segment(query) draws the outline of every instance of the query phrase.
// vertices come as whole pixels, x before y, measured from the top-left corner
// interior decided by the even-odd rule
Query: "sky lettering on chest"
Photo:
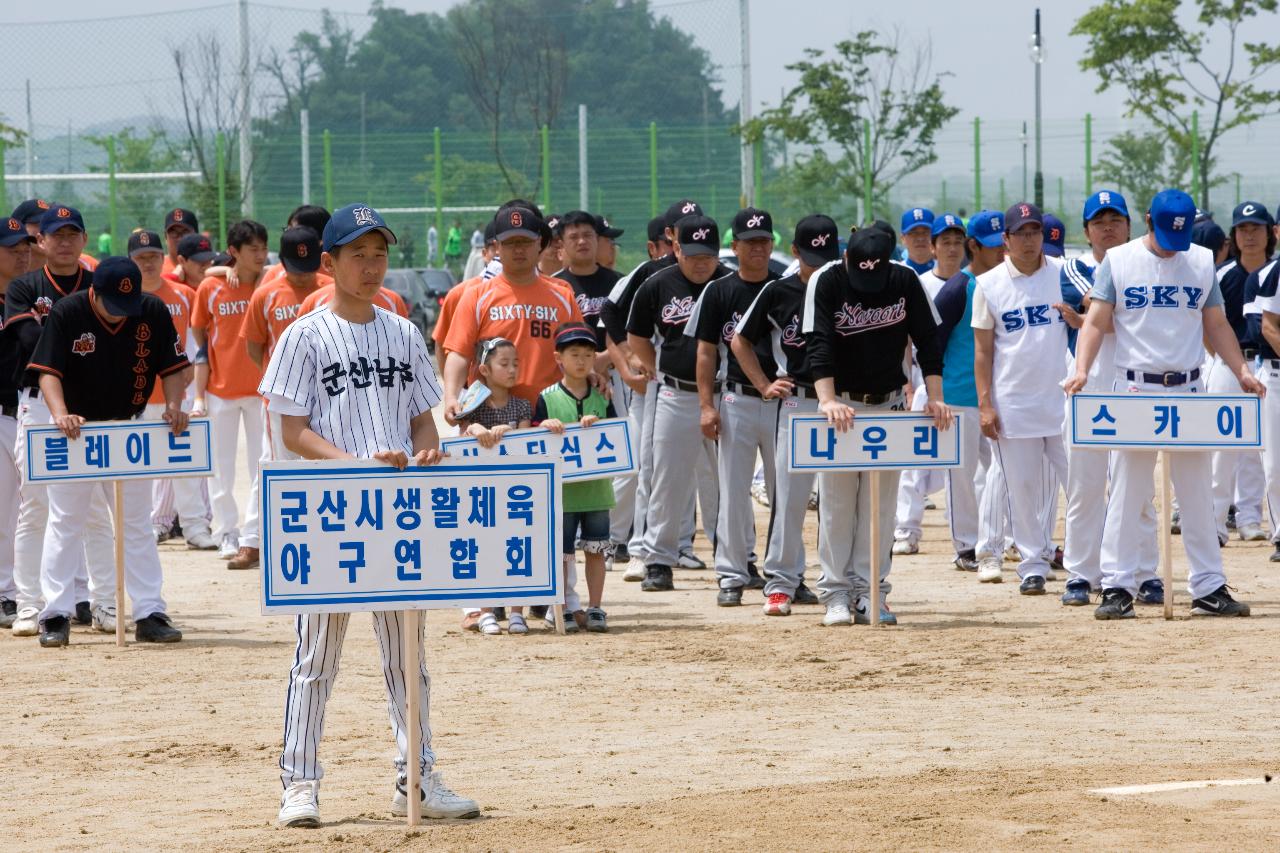
[[[1041,304],[1013,309],[1002,313],[1000,318],[1005,332],[1013,332],[1031,328],[1048,326],[1054,323],[1061,323],[1065,322],[1060,312],[1054,310],[1050,304]]]
[[[1134,310],[1146,308],[1185,308],[1191,310],[1200,310],[1205,289],[1201,287],[1166,285],[1139,285],[1125,288],[1123,292],[1124,301],[1123,305],[1126,310]]]

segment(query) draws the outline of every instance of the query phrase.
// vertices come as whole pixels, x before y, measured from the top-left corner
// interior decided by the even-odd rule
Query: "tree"
[[[1224,134],[1280,110],[1280,89],[1266,89],[1262,79],[1280,64],[1280,48],[1271,43],[1244,41],[1249,33],[1265,29],[1255,18],[1268,17],[1273,27],[1280,23],[1275,16],[1279,0],[1195,0],[1198,11],[1191,27],[1179,20],[1180,0],[1104,0],[1077,20],[1071,34],[1085,36],[1090,42],[1080,68],[1099,74],[1099,93],[1113,86],[1124,89],[1127,113],[1144,117],[1178,150],[1192,151],[1192,109],[1207,108],[1207,123],[1201,126],[1198,171],[1201,176],[1199,206],[1208,210],[1210,187],[1219,182],[1212,177],[1213,149]],[[1208,56],[1211,44],[1222,54],[1216,58]]]
[[[931,73],[931,50],[927,42],[904,57],[900,34],[895,31],[886,42],[874,31],[862,31],[852,39],[838,42],[831,57],[816,49],[806,49],[806,60],[786,66],[800,74],[800,82],[783,97],[779,106],[767,110],[739,130],[746,142],[757,143],[770,133],[811,149],[796,155],[790,173],[812,192],[825,186],[846,197],[862,198],[864,190],[864,168],[868,166],[874,196],[885,192],[903,177],[936,161],[935,138],[939,129],[959,112],[945,103],[940,76]],[[870,158],[864,152],[864,128],[871,128]]]
[[[143,135],[137,135],[134,127],[127,127],[114,135],[117,169],[121,172],[151,172],[176,170],[181,167],[180,155],[167,144],[165,133],[154,128]],[[130,229],[149,225],[153,227],[161,220],[163,209],[171,206],[176,201],[173,185],[142,181],[120,181],[117,188],[117,206],[122,227]],[[87,140],[107,151],[110,138],[103,136],[89,136]],[[99,197],[104,206],[108,203],[107,192],[102,192]],[[104,167],[90,167],[95,171],[105,171]]]
[[[1137,133],[1125,132],[1111,139],[1109,143],[1110,150],[1103,154],[1095,165],[1098,178],[1119,190],[1126,195],[1132,209],[1142,211],[1158,191],[1167,187],[1185,186],[1191,167],[1190,152],[1173,144],[1169,137],[1159,132]]]

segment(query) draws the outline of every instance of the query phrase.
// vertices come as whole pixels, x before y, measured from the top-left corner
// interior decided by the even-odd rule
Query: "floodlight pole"
[[[1044,58],[1040,19],[1040,10],[1037,6],[1035,13],[1035,23],[1032,41],[1032,60],[1035,67],[1035,156],[1034,201],[1037,207],[1043,209],[1043,184],[1041,130],[1041,68]]]

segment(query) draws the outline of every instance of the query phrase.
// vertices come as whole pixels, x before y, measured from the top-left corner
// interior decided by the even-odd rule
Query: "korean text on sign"
[[[211,448],[209,422],[204,419],[192,419],[186,431],[180,435],[174,435],[168,424],[162,421],[125,421],[93,422],[82,425],[79,439],[69,440],[55,425],[27,427],[25,465],[29,482],[115,480],[119,479],[206,476],[211,474]]]
[[[451,456],[482,459],[513,455],[544,456],[557,453],[562,461],[561,474],[565,482],[581,481],[619,476],[637,470],[638,456],[632,436],[630,421],[624,418],[613,418],[599,421],[588,428],[567,424],[563,435],[556,435],[540,428],[516,430],[507,433],[496,447],[487,450],[480,447],[475,438],[463,437],[442,439],[442,446]]]
[[[451,460],[436,466],[401,470],[369,463],[299,461],[264,464],[261,472],[263,613],[328,612],[551,603],[564,599],[557,568],[560,564],[560,480],[554,460]]]
[[[939,432],[930,416],[908,413],[868,414],[860,411],[855,415],[851,428],[842,434],[822,415],[800,414],[791,416],[789,459],[789,470],[883,470],[956,467],[961,463],[960,419],[948,430]]]
[[[1118,393],[1114,394],[1078,394],[1071,398],[1072,446],[1104,449],[1142,448],[1177,450],[1199,450],[1215,448],[1257,448],[1261,446],[1261,410],[1259,398],[1251,395],[1139,394]]]

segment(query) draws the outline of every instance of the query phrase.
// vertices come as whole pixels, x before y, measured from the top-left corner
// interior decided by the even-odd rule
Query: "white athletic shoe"
[[[462,819],[478,817],[481,811],[477,802],[454,792],[444,784],[441,773],[437,771],[429,774],[422,780],[421,797],[421,817],[433,819]],[[403,818],[408,812],[408,800],[405,788],[407,784],[407,777],[398,777],[391,806],[392,815]]]
[[[1241,541],[1262,541],[1268,538],[1267,535],[1260,525],[1255,523],[1252,523],[1237,527],[1237,533]]]
[[[318,807],[318,789],[320,784],[318,780],[294,782],[283,793],[277,823],[283,827],[300,827],[313,828],[320,826],[320,817]]]
[[[32,606],[19,609],[11,629],[13,636],[18,637],[36,636],[39,631],[39,619],[40,611]]]
[[[770,502],[766,483],[762,480],[760,481],[753,481],[750,490],[751,495],[758,504],[766,508],[770,507]]]
[[[983,583],[998,583],[1002,582],[1002,563],[1001,558],[989,555],[980,559],[977,574],[978,580]]]
[[[681,550],[678,556],[678,567],[682,569],[695,570],[705,570],[707,567],[706,563],[691,550]]]
[[[853,620],[847,598],[841,597],[836,597],[826,604],[826,612],[822,621],[822,625],[827,627],[853,625]]]
[[[102,633],[115,634],[117,626],[115,606],[95,604],[91,609],[93,629]]]
[[[895,555],[910,555],[919,553],[918,541],[918,537],[912,534],[905,539],[896,539],[892,547],[892,553]]]
[[[219,548],[218,544],[208,532],[198,532],[186,536],[186,540],[187,548],[191,550],[213,550]]]
[[[1021,562],[1022,559],[1021,554],[1016,545],[1011,544],[1006,547],[1003,558],[1004,560],[1014,562]]]
[[[219,548],[219,558],[225,560],[229,560],[237,556],[239,549],[238,535],[230,534],[225,534],[222,538]]]
[[[624,580],[630,582],[638,582],[644,580],[646,573],[646,565],[639,559],[633,558],[628,564],[623,576]]]

